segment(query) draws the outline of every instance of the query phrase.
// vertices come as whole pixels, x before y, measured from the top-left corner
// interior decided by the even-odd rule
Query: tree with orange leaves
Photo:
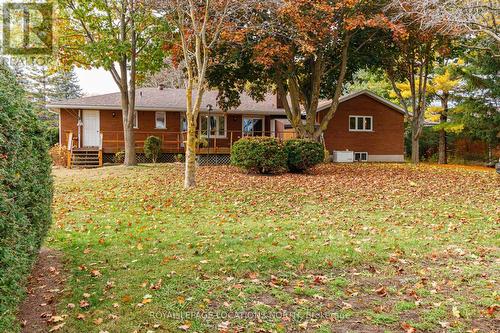
[[[281,100],[287,116],[299,136],[319,140],[336,111],[343,91],[344,83],[356,69],[370,59],[365,52],[380,26],[391,27],[391,22],[382,14],[383,4],[379,1],[346,0],[273,0],[256,7],[249,18],[249,23],[236,34],[226,36],[226,42],[219,52],[224,59],[209,75],[211,84],[220,89],[220,101],[228,107],[235,107],[239,102],[237,94],[250,85],[251,89],[250,93],[257,99],[261,97],[266,87],[273,86]],[[318,106],[321,97],[331,100],[331,105],[318,125]],[[305,112],[305,121],[302,119]]]

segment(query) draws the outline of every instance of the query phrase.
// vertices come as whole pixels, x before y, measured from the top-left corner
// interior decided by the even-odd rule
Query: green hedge
[[[231,152],[231,164],[240,168],[248,172],[254,172],[264,174],[273,174],[287,171],[286,159],[287,160],[286,154],[281,143],[279,143],[276,139],[267,137],[250,137],[238,140],[233,146]]]
[[[155,136],[148,136],[144,143],[144,150],[145,156],[153,161],[155,164],[161,152],[161,148],[162,144],[161,139]]]
[[[312,167],[323,162],[325,159],[325,153],[323,145],[320,143],[312,140],[302,139],[292,139],[285,142],[285,151],[287,155],[287,163],[289,171],[294,172],[303,172]]]
[[[51,173],[51,160],[48,153],[47,139],[42,126],[33,113],[30,104],[25,97],[25,93],[10,71],[4,64],[0,63],[0,296],[0,332],[17,330],[15,322],[16,309],[24,296],[24,284],[51,222],[51,207],[53,188]]]

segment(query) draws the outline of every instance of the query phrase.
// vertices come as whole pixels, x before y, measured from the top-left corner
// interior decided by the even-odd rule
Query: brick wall
[[[336,113],[330,122],[328,127],[324,134],[326,146],[329,151],[338,150],[347,150],[359,152],[368,152],[369,155],[404,155],[404,115],[394,110],[374,99],[365,95],[361,95],[357,97],[341,103]],[[349,131],[349,115],[369,116],[373,116],[373,132],[353,132]],[[321,112],[319,116],[321,120],[326,112]]]

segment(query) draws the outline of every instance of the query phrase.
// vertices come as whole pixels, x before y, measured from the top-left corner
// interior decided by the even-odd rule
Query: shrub
[[[231,153],[231,164],[249,172],[255,172],[263,174],[271,174],[285,172],[287,169],[286,163],[287,157],[282,145],[275,138],[263,137],[251,137],[249,138],[244,138],[239,140],[233,145]]]
[[[47,127],[45,131],[46,131],[46,136],[48,143],[49,146],[51,147],[59,143],[59,128],[57,127]]]
[[[144,145],[144,150],[145,156],[153,161],[155,164],[161,152],[161,146],[162,144],[161,139],[155,136],[150,136],[145,140]]]
[[[24,285],[34,260],[38,253],[51,222],[51,208],[53,188],[51,173],[52,162],[48,152],[48,147],[43,127],[35,115],[22,87],[17,83],[15,77],[6,66],[0,62],[0,296],[0,332],[11,331],[18,331],[15,315],[19,303],[24,296]]]
[[[324,161],[325,159],[325,153],[323,145],[320,143],[312,140],[304,139],[292,139],[285,142],[285,151],[287,155],[287,163],[288,169],[292,172],[302,172]]]
[[[176,158],[176,162],[184,163],[185,161],[185,155],[183,154],[177,154],[175,160]]]
[[[57,144],[55,144],[50,150],[49,152],[52,159],[54,165],[61,166],[66,166],[67,164],[67,150],[66,146]]]
[[[120,152],[116,152],[114,158],[115,163],[119,164],[123,164],[125,159],[125,152],[123,151],[118,151]]]
[[[199,148],[207,148],[209,144],[207,138],[202,136],[196,139],[196,146]]]

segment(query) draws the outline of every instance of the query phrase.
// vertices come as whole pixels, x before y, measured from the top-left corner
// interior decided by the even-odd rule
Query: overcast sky
[[[111,93],[119,91],[117,86],[112,78],[110,73],[106,71],[101,69],[85,70],[76,68],[76,72],[80,81],[80,85],[85,95],[93,95]]]

